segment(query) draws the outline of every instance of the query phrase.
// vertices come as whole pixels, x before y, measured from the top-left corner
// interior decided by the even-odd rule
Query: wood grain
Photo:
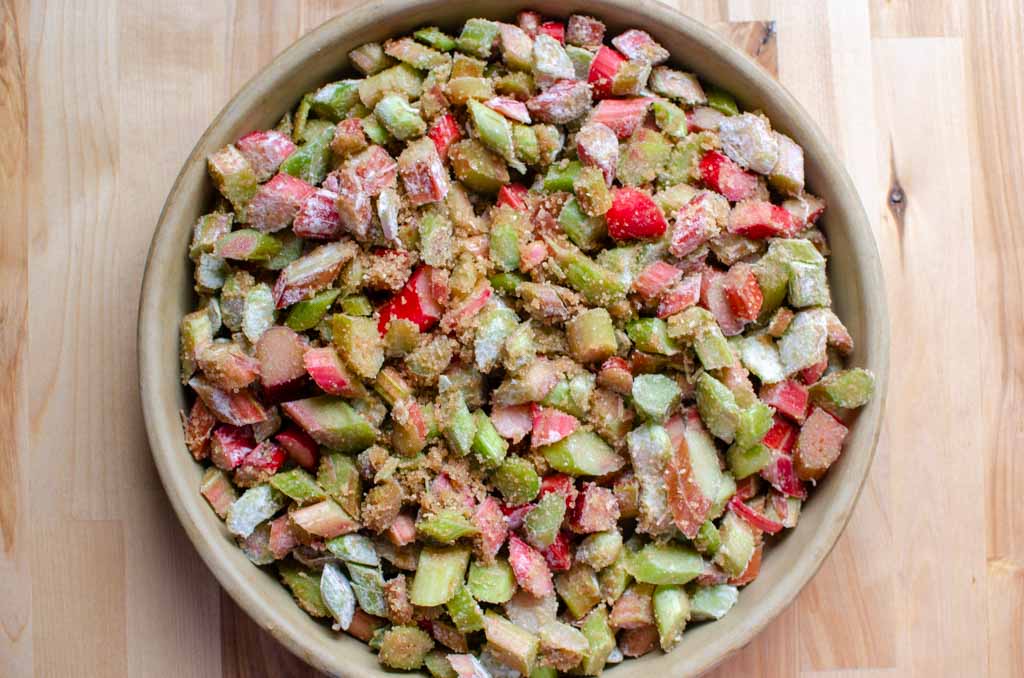
[[[136,296],[148,241],[166,193],[195,140],[231,94],[295,38],[352,5],[352,0],[79,3],[0,0],[0,283],[0,532],[0,675],[315,676],[252,622],[216,585],[175,520],[146,450],[135,384]],[[1024,675],[1024,482],[1024,357],[1024,235],[1018,226],[1024,205],[1020,150],[1024,145],[1024,6],[1014,0],[685,0],[669,3],[718,29],[778,75],[831,138],[862,195],[884,263],[892,310],[894,379],[877,459],[850,525],[822,570],[790,608],[757,639],[713,674],[850,678]]]

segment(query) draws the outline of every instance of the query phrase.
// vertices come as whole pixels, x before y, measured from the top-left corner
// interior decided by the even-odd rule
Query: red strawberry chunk
[[[564,45],[565,43],[565,25],[559,22],[549,21],[541,24],[539,28],[539,32],[546,34],[555,39]]]
[[[711,311],[722,330],[723,334],[727,336],[735,336],[741,333],[745,324],[743,320],[737,317],[727,299],[725,291],[725,273],[709,267],[704,270],[702,281],[702,303]]]
[[[501,437],[511,440],[513,443],[517,443],[529,434],[534,424],[529,405],[515,405],[511,406],[495,406],[492,410],[490,417],[495,428]]]
[[[533,406],[531,446],[537,447],[554,443],[566,438],[579,428],[579,421],[572,415],[553,408]]]
[[[338,194],[324,189],[317,189],[313,194],[309,196],[294,219],[293,230],[297,236],[310,239],[333,240],[341,236],[342,227],[337,205]]]
[[[798,423],[802,423],[806,420],[809,397],[807,387],[791,379],[774,384],[762,386],[759,397],[765,403]]]
[[[508,525],[498,502],[494,497],[489,496],[478,505],[472,516],[472,522],[479,531],[478,545],[486,561],[491,561],[502,547],[508,534]]]
[[[632,188],[619,188],[614,191],[612,205],[605,215],[609,234],[617,240],[661,237],[667,228],[667,223],[661,210],[647,192]]]
[[[668,288],[681,279],[683,272],[663,261],[659,260],[650,264],[641,271],[634,281],[633,288],[644,300],[651,301],[661,296]]]
[[[537,597],[544,597],[552,594],[554,590],[552,576],[544,557],[525,542],[514,535],[509,536],[509,562],[518,583],[522,588]]]
[[[254,131],[238,139],[235,146],[248,161],[256,174],[258,181],[264,182],[275,174],[282,162],[286,159],[296,150],[296,146],[288,136],[276,130]]]
[[[790,453],[796,440],[796,428],[778,413],[773,416],[773,424],[762,440],[763,444],[767,447],[787,453]]]
[[[482,282],[461,305],[447,312],[441,320],[441,326],[444,331],[449,331],[459,326],[480,312],[492,295],[492,290],[488,282]]]
[[[828,359],[826,357],[816,364],[802,370],[801,369],[800,375],[803,382],[808,385],[812,385],[818,381],[824,373],[828,366]]]
[[[725,276],[723,284],[726,298],[735,316],[741,320],[755,321],[759,315],[763,300],[763,295],[759,284],[751,266],[742,262],[734,265]]]
[[[317,189],[300,179],[284,173],[276,175],[269,181],[261,186],[249,204],[248,211],[249,222],[252,227],[263,232],[274,232],[287,227],[293,220],[307,199]]]
[[[506,97],[494,97],[484,102],[486,106],[512,120],[525,124],[530,124],[531,120],[528,109],[524,103],[514,99]]]
[[[592,483],[587,483],[581,491],[573,508],[570,520],[570,528],[576,533],[592,533],[615,529],[620,513],[617,499],[612,490]]]
[[[526,104],[532,118],[539,122],[559,125],[568,123],[580,117],[589,109],[591,102],[591,89],[586,83],[576,80],[565,79],[558,81],[542,92],[529,99]]]
[[[448,150],[453,143],[459,139],[462,134],[455,117],[449,112],[436,119],[431,126],[428,132],[428,136],[434,143],[439,156],[443,159],[447,158]]]
[[[308,471],[315,471],[319,460],[319,447],[312,437],[296,425],[289,423],[274,436],[274,440],[282,447],[297,464]]]
[[[217,427],[212,434],[211,453],[211,459],[216,466],[225,470],[234,470],[255,447],[256,443],[250,426],[244,426],[238,427],[224,424]]]
[[[591,62],[587,81],[592,85],[594,97],[598,99],[612,96],[612,83],[621,65],[628,60],[613,48],[602,45]]]
[[[625,99],[605,99],[600,101],[591,114],[590,122],[599,122],[609,127],[619,139],[625,139],[631,136],[644,122],[652,99],[644,97]]]
[[[361,383],[352,375],[340,358],[336,350],[331,346],[315,348],[308,348],[303,355],[303,360],[306,370],[320,389],[329,394],[346,397],[360,397],[365,395],[365,390]]]
[[[767,481],[777,490],[786,495],[802,499],[806,498],[807,494],[806,489],[796,474],[793,458],[788,454],[780,450],[770,448],[772,455],[771,461],[758,474]]]
[[[678,313],[695,304],[699,301],[702,277],[702,273],[698,270],[689,274],[667,291],[662,298],[657,309],[658,318],[665,318]]]
[[[497,198],[497,204],[510,206],[517,210],[527,210],[526,198],[528,194],[528,188],[520,183],[510,183],[502,186],[499,190]]]
[[[799,230],[799,226],[793,219],[790,213],[782,207],[766,201],[754,200],[745,200],[734,206],[730,213],[728,227],[729,232],[751,238],[793,237]]]
[[[549,253],[547,245],[543,241],[537,240],[524,244],[520,249],[520,270],[524,272],[529,272],[545,261]]]
[[[566,571],[570,569],[572,564],[572,558],[569,537],[565,531],[560,531],[553,542],[541,552],[545,560],[551,571],[556,572]]]
[[[578,493],[572,477],[561,473],[554,473],[546,476],[542,479],[538,500],[546,494],[550,492],[559,492],[565,496],[567,510],[571,510],[575,503]]]
[[[533,11],[522,11],[517,14],[516,22],[519,27],[530,36],[535,36],[540,29],[542,18],[539,12]]]
[[[432,281],[432,267],[424,265],[416,270],[399,293],[381,307],[378,326],[381,335],[385,334],[392,318],[404,319],[413,322],[424,333],[439,322],[443,310],[431,295]]]
[[[771,534],[775,534],[783,529],[783,525],[770,519],[758,511],[744,503],[738,496],[734,496],[729,502],[729,508],[742,518],[749,524],[756,529]]]
[[[729,201],[734,202],[745,200],[752,197],[758,189],[758,182],[756,176],[744,170],[736,163],[721,153],[712,150],[705,153],[700,162],[699,166],[701,178],[707,187],[725,196]]]

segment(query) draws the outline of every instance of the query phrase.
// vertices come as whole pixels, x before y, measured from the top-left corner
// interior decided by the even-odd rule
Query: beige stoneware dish
[[[271,575],[250,564],[197,491],[202,471],[186,451],[177,412],[186,405],[178,374],[178,321],[193,305],[191,264],[186,253],[193,222],[210,207],[214,190],[207,176],[205,156],[251,130],[271,127],[304,93],[346,71],[348,51],[365,42],[408,32],[420,25],[434,24],[452,29],[473,16],[511,20],[519,9],[530,8],[561,18],[576,10],[594,15],[607,23],[611,34],[636,26],[649,32],[672,53],[674,62],[733,92],[743,107],[765,110],[775,127],[791,136],[805,148],[807,185],[829,203],[823,222],[834,253],[828,265],[835,308],[858,343],[851,363],[871,369],[877,377],[877,393],[854,422],[842,457],[812,495],[801,515],[800,525],[770,547],[759,578],[742,591],[739,602],[722,620],[689,628],[676,650],[669,654],[658,652],[608,668],[609,678],[700,675],[746,644],[788,605],[819,568],[847,523],[870,467],[884,412],[888,373],[889,325],[881,267],[870,225],[850,178],[807,113],[773,78],[707,28],[653,0],[589,0],[585,3],[506,0],[376,0],[347,11],[302,38],[247,83],[211,124],[186,161],[166,201],[150,249],[141,295],[138,333],[141,394],[151,450],[169,498],[190,539],[222,586],[259,625],[266,629],[302,659],[334,676],[387,676],[368,647],[313,620],[294,603],[288,590]]]

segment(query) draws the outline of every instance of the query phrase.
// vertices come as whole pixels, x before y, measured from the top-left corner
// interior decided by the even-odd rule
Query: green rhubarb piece
[[[413,108],[404,96],[394,93],[387,93],[379,100],[374,108],[374,114],[393,137],[403,141],[421,136],[426,132],[426,124],[417,109]]]
[[[640,415],[647,419],[658,422],[664,422],[679,402],[681,397],[681,390],[674,380],[662,374],[643,374],[634,378],[632,388],[632,396],[634,405]]]
[[[596,573],[590,566],[576,561],[568,571],[558,574],[554,580],[556,591],[565,604],[572,619],[580,619],[593,609],[603,598]]]
[[[520,505],[532,501],[538,494],[540,490],[540,479],[533,465],[525,459],[515,456],[508,456],[491,477],[491,482],[509,505]]]
[[[775,311],[783,302],[787,295],[790,277],[790,262],[798,262],[824,265],[825,259],[809,240],[796,238],[798,239],[776,239],[771,241],[767,253],[753,266],[763,297],[761,313],[765,318]]]
[[[624,280],[614,272],[600,265],[574,247],[566,247],[555,239],[545,238],[569,285],[581,294],[589,305],[607,307],[616,301],[624,298],[629,288],[629,282]]]
[[[606,607],[602,606],[590,612],[580,629],[587,641],[588,647],[583,660],[579,668],[583,675],[595,676],[600,674],[616,646],[614,633],[608,622],[608,613]]]
[[[276,490],[266,483],[247,489],[231,506],[227,512],[226,525],[229,532],[240,537],[248,537],[259,524],[271,518],[284,507],[285,503],[284,497]]]
[[[637,581],[657,585],[682,585],[694,579],[704,571],[705,565],[700,555],[693,548],[674,542],[666,543],[650,543],[635,552],[628,554],[626,561],[626,569]]]
[[[325,543],[326,547],[331,553],[344,561],[374,568],[379,566],[380,560],[372,540],[367,536],[357,533],[350,533],[330,539]]]
[[[601,476],[620,470],[625,462],[600,436],[593,432],[580,430],[557,442],[541,448],[544,457],[555,470],[574,476]]]
[[[415,576],[410,591],[410,601],[415,605],[427,607],[445,604],[454,597],[464,579],[469,561],[470,549],[467,547],[424,547],[420,554]]]
[[[415,31],[413,35],[415,39],[437,50],[444,52],[452,51],[456,46],[455,40],[436,27],[430,26]]]
[[[720,547],[721,541],[718,529],[711,520],[707,520],[701,526],[694,540],[694,544],[699,551],[706,555],[713,556]]]
[[[503,462],[509,445],[498,433],[490,419],[483,411],[479,410],[473,413],[476,430],[472,445],[472,449],[481,464],[488,468],[496,468]]]
[[[654,102],[652,106],[658,127],[666,134],[676,139],[684,139],[688,134],[688,126],[686,118],[686,114],[683,109],[667,100],[659,99]]]
[[[492,564],[488,565],[476,560],[470,565],[466,580],[466,584],[470,593],[475,600],[493,604],[502,604],[511,599],[516,589],[516,582],[512,568],[505,559],[498,559]]]
[[[739,594],[737,587],[726,584],[717,585],[697,588],[690,599],[690,607],[691,619],[695,621],[714,620],[720,619],[737,603]]]
[[[378,374],[374,382],[374,389],[384,400],[389,406],[393,406],[398,402],[412,397],[413,393],[413,389],[394,367],[389,366],[382,369]]]
[[[621,533],[615,530],[589,534],[577,547],[575,555],[576,560],[586,564],[599,571],[614,564],[623,550],[623,541]]]
[[[534,125],[533,129],[538,141],[538,147],[540,155],[539,165],[544,166],[550,165],[556,161],[564,146],[565,138],[561,130],[556,125],[543,124],[538,125]]]
[[[537,347],[532,326],[528,321],[518,325],[506,339],[502,348],[502,364],[508,372],[514,373],[524,369],[535,360]]]
[[[598,576],[601,599],[610,604],[619,598],[625,591],[631,580],[631,576],[626,569],[626,549],[622,548],[613,564],[600,571]]]
[[[813,311],[804,311],[796,314],[778,344],[780,357],[785,375],[790,375],[817,364],[826,357],[827,343],[827,320],[824,315]]]
[[[667,217],[673,216],[693,198],[697,194],[697,189],[685,183],[680,183],[672,182],[657,192],[654,196],[654,200],[662,211]]]
[[[719,530],[722,543],[715,556],[715,563],[730,576],[738,576],[745,570],[755,549],[755,538],[752,528],[741,518],[733,512],[728,511],[722,521]]]
[[[370,614],[377,616],[386,616],[387,610],[384,592],[384,581],[379,567],[362,565],[352,562],[347,562],[346,566],[348,571],[352,588],[361,609]]]
[[[259,283],[246,292],[242,322],[242,331],[251,344],[255,344],[266,330],[270,329],[275,323],[275,305],[272,290],[266,283]]]
[[[371,42],[363,44],[349,52],[348,57],[353,66],[361,73],[365,75],[371,75],[380,72],[395,62],[384,53],[382,45],[376,42]]]
[[[743,479],[758,472],[771,462],[772,456],[768,448],[760,442],[755,443],[748,447],[741,447],[738,442],[729,447],[727,454],[727,461],[730,471],[736,479]]]
[[[622,147],[616,177],[624,186],[637,186],[654,181],[661,169],[668,160],[672,149],[670,142],[659,132],[641,126]]]
[[[460,34],[456,41],[456,47],[461,51],[484,60],[488,59],[491,55],[494,42],[498,35],[499,28],[496,22],[480,18],[470,18],[463,26]]]
[[[296,421],[320,444],[335,450],[348,453],[361,451],[372,444],[376,436],[374,429],[367,420],[354,410],[350,404],[338,397],[326,396],[318,396],[297,401],[292,401],[282,405],[289,417]]]
[[[298,142],[303,136],[308,119],[311,105],[311,93],[303,96],[296,108],[293,118],[293,126],[292,137],[294,141]]]
[[[591,372],[582,372],[569,379],[560,381],[542,400],[542,404],[562,410],[578,418],[583,418],[587,413],[590,401],[596,382],[596,378]]]
[[[325,118],[335,123],[345,118],[350,109],[359,102],[359,96],[358,89],[360,80],[344,80],[325,85],[312,94],[310,101],[310,110],[318,116]]]
[[[524,71],[511,71],[500,75],[494,79],[494,85],[495,91],[499,94],[522,100],[529,99],[535,92],[535,83],[531,73]]]
[[[444,544],[451,544],[464,537],[477,535],[479,531],[473,523],[461,513],[453,509],[442,509],[436,513],[419,519],[416,523],[417,536]]]
[[[742,338],[737,341],[739,357],[744,367],[757,377],[762,383],[769,384],[777,383],[785,378],[779,353],[771,336],[763,333]]]
[[[255,172],[248,161],[234,145],[228,145],[209,156],[207,162],[209,174],[218,190],[231,204],[238,221],[243,223],[247,222],[246,211],[249,203],[258,191],[258,180]]]
[[[451,104],[458,105],[465,105],[472,100],[479,100],[486,101],[494,96],[493,86],[491,80],[483,77],[453,77],[447,83],[445,91]]]
[[[723,514],[729,501],[735,494],[737,490],[736,482],[734,477],[731,473],[725,472],[720,472],[722,481],[718,488],[718,490],[708,514],[709,519],[716,519]]]
[[[658,586],[653,595],[653,604],[655,620],[659,635],[660,646],[666,652],[671,650],[680,640],[687,622],[690,616],[690,601],[684,589],[680,586]]]
[[[556,164],[552,164],[545,175],[543,182],[543,189],[547,192],[554,192],[559,191],[572,192],[575,179],[579,174],[582,168],[582,163],[576,160],[566,160]]]
[[[187,382],[197,368],[197,355],[199,350],[212,342],[213,338],[213,331],[209,315],[205,311],[199,310],[186,315],[181,319],[180,340],[180,350],[181,372],[183,382]]]
[[[580,203],[575,196],[565,202],[559,214],[558,223],[569,239],[584,251],[592,251],[600,247],[607,234],[607,226],[604,218],[588,216],[584,211]]]
[[[855,368],[829,373],[810,388],[810,395],[813,402],[830,411],[858,408],[868,403],[873,394],[875,381],[872,373],[862,368]]]
[[[489,257],[500,271],[510,271],[517,270],[520,265],[520,255],[519,238],[521,217],[519,212],[509,206],[502,206],[495,209],[489,239]]]
[[[394,626],[384,632],[381,641],[378,658],[381,664],[390,668],[410,671],[421,668],[427,655],[434,648],[434,642],[426,632],[415,626]]]
[[[483,612],[466,585],[462,585],[446,603],[446,608],[457,629],[462,633],[469,633],[483,629]]]
[[[617,347],[617,343],[614,326],[610,315],[605,308],[592,308],[584,312],[566,324],[566,332],[570,355],[579,362],[584,363],[601,362],[615,354]]]
[[[352,588],[340,565],[334,562],[325,563],[321,576],[320,587],[321,600],[342,630],[347,630],[351,623],[356,607],[356,599]]]
[[[502,158],[489,150],[481,143],[474,139],[465,139],[452,145],[449,150],[449,159],[457,177],[467,188],[480,193],[493,194],[510,181],[508,170]]]
[[[828,307],[831,303],[831,297],[824,263],[818,263],[810,264],[792,260],[789,264],[788,300],[790,305],[795,308],[801,308],[821,306]]]
[[[362,118],[362,124],[363,130],[367,137],[372,143],[380,145],[387,145],[391,140],[391,136],[387,129],[377,117],[371,116]]]
[[[415,69],[407,64],[401,63],[360,81],[358,88],[360,100],[367,107],[372,109],[383,96],[389,92],[404,94],[410,100],[418,98],[422,90],[423,76]]]
[[[706,92],[708,106],[727,116],[733,116],[739,114],[738,106],[733,96],[728,92],[715,86],[710,86],[705,90]]]
[[[334,124],[327,120],[314,118],[307,121],[299,141],[301,145],[315,139],[326,131],[334,131],[335,127]]]
[[[646,352],[669,356],[679,353],[679,348],[668,334],[668,325],[664,319],[645,317],[630,322],[626,329],[628,336],[637,349]]]
[[[325,178],[329,167],[331,153],[330,144],[334,135],[334,125],[329,125],[304,143],[283,162],[280,167],[281,172],[294,176],[312,185],[320,185]]]
[[[605,220],[597,218],[603,216],[612,206],[612,196],[601,169],[595,166],[587,166],[582,168],[574,180],[573,190],[580,209],[585,214],[595,219],[597,223],[603,225]],[[592,226],[591,231],[600,231],[601,226]]]
[[[201,253],[212,253],[217,242],[222,236],[228,234],[231,230],[234,217],[234,213],[215,212],[199,217],[193,229],[193,236],[189,250],[189,256],[192,260],[197,262]]]
[[[223,286],[220,296],[222,319],[225,326],[233,332],[241,331],[245,307],[245,299],[248,292],[256,282],[251,274],[246,271],[237,271],[223,280]]]
[[[595,56],[593,52],[578,46],[572,45],[565,45],[564,50],[572,62],[575,71],[576,79],[586,81],[588,77],[591,64]]]
[[[620,64],[612,78],[611,87],[612,94],[616,96],[631,96],[641,94],[647,85],[651,72],[651,65],[641,60],[629,60]]]
[[[506,339],[518,327],[518,318],[514,311],[504,306],[493,305],[481,314],[475,337],[474,348],[476,366],[482,372],[486,373],[491,371],[497,364],[501,355],[502,347]]]
[[[505,116],[474,99],[467,101],[468,108],[473,127],[480,141],[520,171],[525,171],[525,167],[519,163],[515,156],[513,143],[512,126],[510,122]]]
[[[538,638],[528,631],[492,611],[488,611],[484,617],[484,629],[488,648],[501,663],[525,675],[529,675],[533,670],[537,655],[539,644]]]
[[[289,264],[298,259],[302,255],[303,240],[296,235],[290,230],[276,233],[275,236],[281,244],[278,253],[262,264],[264,268],[273,271],[279,271],[285,268]]]
[[[427,670],[433,678],[459,678],[457,673],[452,667],[447,657],[447,652],[435,649],[427,653],[423,659],[423,663]]]
[[[378,331],[376,319],[341,314],[335,314],[331,320],[333,341],[341,356],[361,378],[372,379],[376,376],[384,361],[383,341]]]
[[[442,421],[442,431],[451,448],[461,456],[466,456],[471,451],[477,432],[477,426],[476,419],[467,407],[464,396],[461,392],[456,391],[447,402]]]
[[[740,411],[733,393],[721,382],[705,372],[699,376],[696,386],[696,398],[698,410],[701,418],[711,433],[725,442],[733,442],[739,421]]]
[[[365,295],[355,295],[346,297],[342,299],[339,305],[343,313],[348,315],[366,317],[372,315],[374,308]]]
[[[536,165],[540,159],[540,152],[538,138],[533,128],[527,125],[513,123],[512,128],[512,133],[513,145],[516,159],[527,165],[532,166]]]
[[[415,68],[422,70],[428,70],[439,67],[447,68],[451,61],[451,57],[443,54],[408,37],[404,37],[394,40],[390,40],[385,43],[384,51],[390,56],[402,62],[407,63]]]
[[[392,446],[399,455],[405,457],[414,457],[426,447],[429,430],[425,433],[421,426],[424,422],[418,418],[425,419],[426,412],[420,407],[415,399],[410,398],[397,401],[393,406],[391,413],[391,417],[393,425],[392,438]]]
[[[332,453],[321,457],[317,475],[317,484],[344,509],[351,515],[358,517],[362,490],[362,482],[357,467],[350,457],[337,453]]]
[[[325,491],[319,487],[311,474],[300,468],[296,468],[289,471],[278,473],[271,477],[269,482],[272,487],[300,505],[311,503],[322,500],[327,497]]]
[[[248,537],[239,541],[239,546],[248,559],[254,564],[259,565],[268,565],[276,560],[274,553],[269,549],[270,533],[270,522],[263,522]]]
[[[649,422],[630,431],[626,436],[627,447],[639,486],[638,506],[639,516],[639,529],[644,532],[655,534],[667,531],[671,525],[671,516],[668,504],[665,480],[665,470],[673,452],[671,440],[664,426]]]
[[[200,294],[211,294],[222,288],[230,273],[230,268],[225,260],[212,254],[202,253],[195,268],[195,289]]]
[[[736,444],[743,449],[760,442],[773,424],[774,409],[758,400],[740,412],[735,439]]]
[[[283,581],[290,590],[301,608],[313,617],[330,617],[330,612],[325,605],[320,593],[320,573],[307,570],[294,561],[287,560],[278,563],[278,571]]]
[[[422,260],[428,265],[438,267],[447,267],[451,264],[453,245],[453,229],[451,221],[441,210],[433,209],[426,209],[421,216],[419,226],[420,252]]]
[[[384,338],[385,352],[387,357],[400,357],[408,355],[419,345],[422,335],[417,325],[409,320],[394,318],[389,322]]]
[[[566,513],[566,501],[560,492],[547,492],[527,514],[523,522],[524,532],[529,543],[539,550],[545,549],[553,543],[557,537]]]

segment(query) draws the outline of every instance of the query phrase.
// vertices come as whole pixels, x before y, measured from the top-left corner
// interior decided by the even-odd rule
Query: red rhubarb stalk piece
[[[607,99],[601,100],[591,113],[590,122],[602,123],[614,131],[619,139],[625,139],[631,136],[643,123],[647,115],[647,111],[653,99],[644,97],[625,99]]]
[[[342,225],[337,206],[338,195],[331,191],[321,188],[312,193],[305,201],[295,217],[293,225],[293,232],[301,238],[323,240],[334,240],[340,238],[342,231]]]
[[[800,371],[801,380],[807,385],[811,385],[819,381],[821,377],[824,373],[828,366],[827,356],[819,362],[811,366]]]
[[[566,438],[579,428],[579,422],[574,416],[554,408],[542,407],[533,404],[532,409],[532,426],[531,447],[537,447],[554,443]]]
[[[571,510],[575,503],[578,493],[572,477],[566,474],[560,473],[553,473],[546,476],[542,479],[538,500],[550,492],[559,492],[565,496],[567,510]]]
[[[565,43],[565,26],[562,22],[548,21],[542,23],[539,28],[539,32],[546,34],[555,39],[564,45]]]
[[[224,424],[217,427],[212,434],[211,451],[211,459],[216,466],[225,470],[232,470],[238,467],[255,447],[256,443],[250,426],[238,427]]]
[[[699,302],[702,278],[702,271],[696,271],[689,274],[665,292],[658,305],[657,314],[659,318],[665,318],[678,313]]]
[[[502,186],[499,190],[496,203],[500,206],[506,205],[518,210],[527,210],[526,198],[528,193],[528,188],[520,183],[510,183]]]
[[[456,141],[461,138],[462,134],[455,117],[449,112],[436,119],[433,123],[428,131],[428,136],[434,143],[438,153],[442,160],[446,159],[449,148]]]
[[[759,573],[762,560],[763,544],[758,544],[753,553],[744,571],[739,575],[728,580],[728,583],[735,586],[743,586],[755,580]]]
[[[521,528],[526,516],[534,507],[534,504],[529,504],[515,505],[501,504],[500,509],[509,530],[517,530]]]
[[[312,472],[316,470],[319,459],[319,447],[312,437],[296,425],[289,423],[274,436],[274,440],[285,450],[293,461],[306,470]]]
[[[328,394],[352,398],[361,397],[367,393],[362,384],[351,372],[342,361],[335,348],[331,346],[316,348],[310,348],[305,351],[303,358],[305,369],[318,387]]]
[[[783,525],[770,519],[758,511],[748,505],[738,496],[734,496],[728,503],[729,508],[754,528],[770,534],[775,534],[783,529]]]
[[[671,265],[661,260],[657,260],[644,268],[634,280],[633,289],[646,301],[655,300],[668,290],[673,284],[681,279],[683,272]]]
[[[620,67],[627,59],[613,48],[602,45],[591,62],[587,81],[592,85],[594,98],[601,99],[612,95],[612,83]]]
[[[613,195],[612,206],[605,215],[609,234],[616,240],[647,238],[656,238],[662,236],[667,228],[667,223],[663,214],[648,192],[632,188],[617,188]]]
[[[773,415],[773,425],[765,435],[762,442],[767,447],[787,453],[791,452],[796,440],[797,433],[795,427],[779,414]]]
[[[726,275],[723,281],[723,287],[726,299],[734,314],[738,319],[751,322],[757,320],[763,301],[763,295],[759,284],[750,264],[741,262],[734,265]]]
[[[392,318],[412,321],[423,333],[432,329],[440,319],[443,310],[431,294],[432,282],[432,267],[424,265],[417,268],[399,293],[381,307],[378,328],[381,335],[385,335]]]
[[[401,547],[414,542],[416,538],[415,520],[409,515],[401,512],[386,531],[386,536],[389,541],[397,547]]]
[[[458,306],[448,311],[441,320],[441,327],[443,331],[450,331],[477,315],[483,308],[492,295],[492,289],[488,282],[483,282],[475,288],[465,300]]]
[[[802,423],[806,420],[809,397],[807,388],[795,380],[791,379],[774,384],[762,386],[759,396],[764,403],[774,408],[777,412],[785,415],[797,423]]]
[[[287,227],[293,220],[308,197],[318,190],[301,179],[280,172],[261,186],[249,204],[247,211],[250,226],[262,232],[274,232]]]
[[[198,461],[206,458],[209,454],[209,448],[210,438],[217,421],[213,414],[201,399],[197,397],[184,423],[184,430],[186,445],[193,457]]]
[[[266,410],[248,388],[232,392],[219,389],[202,376],[195,376],[187,382],[196,392],[217,419],[224,423],[236,426],[241,426],[258,423],[267,419],[268,415]]]
[[[531,414],[531,406],[525,405],[494,406],[490,415],[492,423],[500,436],[517,443],[527,436],[534,426],[534,419]]]
[[[760,472],[760,476],[767,481],[777,490],[785,495],[803,499],[808,495],[805,487],[796,474],[793,458],[780,450],[770,449],[773,458]]]
[[[544,597],[552,594],[554,590],[551,572],[543,556],[525,542],[514,535],[509,536],[509,561],[518,584],[527,591],[537,597]]]
[[[586,483],[579,494],[571,512],[569,526],[574,532],[584,534],[615,529],[620,515],[618,500],[611,489],[599,486],[594,483]]]
[[[303,362],[303,355],[306,349],[305,341],[295,331],[283,325],[272,327],[262,334],[256,344],[254,352],[259,365],[264,397],[270,402],[279,402],[293,398],[300,392],[305,382],[306,371]]]
[[[528,109],[523,102],[507,97],[495,97],[483,102],[486,106],[510,119],[523,124],[530,124],[531,120]]]
[[[298,148],[289,137],[281,132],[274,130],[258,130],[245,135],[236,141],[235,146],[249,162],[259,181],[265,181],[276,173],[282,162],[286,159]]]
[[[569,535],[564,531],[560,531],[553,542],[541,552],[545,560],[552,572],[560,572],[569,570],[572,565],[572,557],[570,547]]]
[[[752,197],[758,189],[758,182],[756,176],[744,170],[737,164],[722,153],[713,150],[707,152],[701,159],[699,166],[701,178],[707,187],[721,194],[733,202],[741,201]]]
[[[489,496],[478,505],[472,516],[472,521],[475,527],[479,530],[478,545],[483,556],[486,561],[492,561],[502,547],[507,537],[509,528],[499,502],[493,496]]]
[[[532,37],[536,35],[540,28],[542,21],[541,13],[530,10],[525,10],[518,13],[516,19],[516,24],[525,32]]]
[[[729,216],[728,230],[732,233],[755,239],[780,237],[785,238],[794,236],[799,232],[800,226],[793,219],[791,214],[784,208],[766,201],[754,200],[745,200],[734,206]],[[725,170],[720,169],[719,174],[720,182]]]

